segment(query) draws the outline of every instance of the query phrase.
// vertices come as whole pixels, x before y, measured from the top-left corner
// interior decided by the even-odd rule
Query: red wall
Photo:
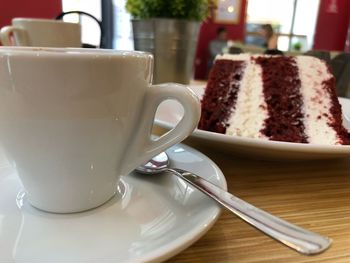
[[[347,34],[349,22],[350,14],[350,0],[321,0],[320,5],[318,17],[316,27],[314,41],[314,49],[321,50],[337,50],[341,51],[344,50]]]
[[[41,18],[55,18],[58,14],[62,12],[62,5],[61,0],[0,0],[0,27],[11,24],[11,19],[15,17],[20,17]]]
[[[200,31],[199,36],[196,54],[195,65],[195,79],[205,79],[207,72],[207,66],[209,54],[208,49],[209,42],[216,37],[216,31],[218,27],[223,26],[227,28],[228,34],[228,38],[231,40],[235,40],[244,41],[245,33],[246,14],[247,4],[247,0],[241,0],[240,13],[240,18],[238,24],[218,24],[214,23],[213,19],[210,19],[202,24]]]
[[[347,32],[347,35],[345,44],[345,48],[344,50],[348,52],[350,52],[350,18],[349,21]]]

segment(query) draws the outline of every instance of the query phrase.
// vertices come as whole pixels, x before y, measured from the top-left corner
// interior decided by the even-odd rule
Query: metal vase
[[[175,82],[184,84],[188,84],[193,75],[194,58],[197,44],[198,35],[200,24],[199,22],[176,19],[157,19],[137,20],[132,20],[134,43],[134,50],[146,51],[152,53],[154,56],[155,61],[153,83]]]

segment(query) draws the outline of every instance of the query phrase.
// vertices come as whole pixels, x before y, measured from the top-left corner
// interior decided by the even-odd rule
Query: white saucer
[[[130,175],[122,178],[120,189],[121,196],[114,198],[101,207],[87,212],[65,215],[42,212],[30,206],[27,201],[21,184],[14,169],[6,160],[0,153],[0,263],[12,262],[21,263],[27,262],[44,263],[62,262],[67,263],[91,262],[108,263],[162,261],[167,259],[189,246],[197,240],[210,229],[219,216],[220,208],[215,202],[174,176],[167,174],[152,176]],[[171,148],[167,151],[172,162],[172,166],[190,170],[226,189],[226,181],[220,169],[207,157],[194,149],[181,144]]]
[[[346,157],[350,157],[350,145],[323,145],[268,141],[256,139],[233,136],[196,129],[189,137],[195,140],[199,140],[202,145],[207,145],[216,149],[235,154],[241,155],[245,155],[249,157],[260,159],[287,160],[327,159]],[[161,104],[157,112],[155,123],[160,127],[170,130],[179,122],[183,115],[183,110],[180,104],[174,101],[169,100]],[[350,130],[350,99],[339,98],[345,118],[344,119],[345,126]],[[199,85],[189,87],[201,98],[203,95],[205,86]]]

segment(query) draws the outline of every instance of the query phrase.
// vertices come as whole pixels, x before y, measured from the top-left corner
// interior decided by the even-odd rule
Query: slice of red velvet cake
[[[202,102],[202,115],[198,127],[201,129],[230,135],[279,141],[333,145],[338,144],[349,144],[348,134],[342,123],[342,111],[335,90],[335,79],[324,62],[316,58],[307,56],[290,57],[286,56],[244,55],[228,55],[218,56],[210,73],[208,82]]]

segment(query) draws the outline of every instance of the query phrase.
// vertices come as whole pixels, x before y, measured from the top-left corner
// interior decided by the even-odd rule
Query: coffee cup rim
[[[13,18],[12,21],[16,21],[21,22],[21,21],[30,22],[42,22],[53,23],[58,24],[56,23],[69,24],[74,24],[79,25],[78,23],[68,22],[62,20],[58,20],[45,18],[35,18],[15,17],[17,18]]]
[[[130,57],[151,58],[153,57],[151,53],[147,52],[139,51],[115,50],[111,49],[97,49],[75,48],[62,48],[40,47],[28,47],[0,46],[0,56],[5,55],[15,55],[34,56],[38,57],[39,56],[83,56],[89,57],[93,56],[98,57],[108,57],[112,56],[117,57]]]

